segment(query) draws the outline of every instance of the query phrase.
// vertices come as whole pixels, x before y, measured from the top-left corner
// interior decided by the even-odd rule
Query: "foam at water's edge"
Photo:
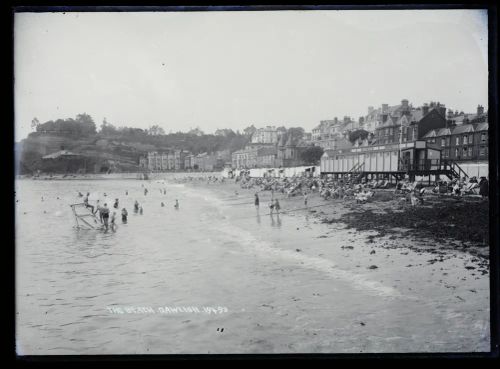
[[[262,257],[273,257],[290,261],[296,261],[298,266],[316,270],[327,274],[335,279],[341,279],[345,281],[353,283],[354,287],[363,290],[370,290],[380,295],[394,297],[402,295],[392,287],[386,286],[379,282],[367,279],[365,276],[341,269],[333,262],[327,259],[316,257],[308,256],[303,253],[299,253],[275,247],[272,242],[260,240],[247,231],[226,221],[224,225],[220,230],[233,237],[245,248],[257,251]]]
[[[256,251],[263,257],[272,257],[292,261],[296,261],[298,266],[316,270],[325,273],[333,278],[343,280],[352,283],[355,288],[372,291],[379,295],[394,297],[398,297],[402,296],[397,290],[393,288],[376,281],[368,279],[366,276],[349,271],[340,269],[335,263],[327,259],[316,257],[308,256],[303,253],[299,253],[288,250],[278,248],[271,242],[259,239],[250,232],[230,222],[231,221],[226,217],[222,220],[218,218],[217,229],[230,237],[246,249]],[[222,215],[224,207],[228,205],[216,197],[209,191],[205,189],[192,189],[186,186],[186,191],[190,196],[199,197],[215,206]]]

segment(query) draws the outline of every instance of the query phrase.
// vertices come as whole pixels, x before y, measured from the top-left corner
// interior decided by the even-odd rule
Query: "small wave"
[[[366,276],[349,271],[340,269],[334,262],[323,258],[308,256],[302,253],[299,253],[288,250],[277,248],[270,242],[258,239],[249,232],[226,221],[219,229],[226,234],[232,237],[237,242],[248,249],[257,251],[261,256],[296,261],[298,266],[305,267],[325,273],[333,278],[343,280],[352,283],[354,287],[363,290],[369,290],[375,292],[379,295],[391,297],[401,296],[399,292],[395,289],[373,280],[368,279]]]

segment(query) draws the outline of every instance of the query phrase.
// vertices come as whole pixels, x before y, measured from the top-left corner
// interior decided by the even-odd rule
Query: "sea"
[[[302,207],[290,208],[283,199],[282,214],[270,216],[267,206],[268,194],[262,193],[260,209],[254,206],[252,192],[221,191],[216,184],[193,185],[176,182],[167,176],[156,180],[15,180],[16,266],[16,351],[20,355],[172,354],[363,353],[432,352],[482,352],[490,350],[489,305],[489,279],[463,266],[477,265],[477,259],[465,253],[449,253],[440,264],[429,264],[430,254],[404,246],[418,241],[377,239],[374,245],[366,242],[367,232],[357,232],[338,225],[327,226]],[[90,193],[89,203],[106,203],[116,214],[116,230],[78,229],[70,205],[83,202],[78,193]],[[132,211],[135,200],[143,207],[143,215]],[[129,214],[126,225],[121,219],[121,208],[126,208]],[[383,248],[384,242],[397,242],[397,248]],[[119,202],[118,209],[113,207],[116,198]]]

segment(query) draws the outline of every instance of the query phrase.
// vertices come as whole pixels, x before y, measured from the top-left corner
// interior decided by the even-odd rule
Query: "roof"
[[[462,124],[467,118],[468,117],[464,114],[463,114],[450,118],[448,118],[457,124]]]
[[[432,130],[431,130],[426,134],[425,134],[423,138],[428,138],[437,137],[437,131],[439,130],[434,129]]]
[[[81,156],[78,154],[74,153],[67,150],[63,150],[44,156],[43,159],[55,159],[61,157],[72,157]]]
[[[474,126],[471,124],[462,124],[464,125],[457,126],[452,129],[452,134],[455,134],[472,133],[476,130],[474,130]]]
[[[377,129],[382,128],[393,126],[398,122],[398,117],[392,116],[388,116],[387,120],[378,127],[377,128]]]
[[[451,135],[451,131],[450,128],[442,128],[438,129],[434,129],[428,132],[423,138],[427,138],[438,137],[444,136]]]
[[[474,124],[465,124],[457,126],[451,128],[447,128],[435,129],[428,132],[423,138],[441,137],[444,136],[460,134],[465,134],[469,133],[478,132],[488,131],[488,123],[478,123]]]
[[[417,122],[421,120],[424,116],[423,110],[421,109],[418,109],[411,111],[411,115],[409,121],[412,122]],[[432,110],[431,108],[429,111],[429,113],[431,109]]]
[[[483,122],[485,123],[478,123],[475,128],[475,131],[478,132],[484,131],[488,131],[488,126],[489,126],[488,122]]]

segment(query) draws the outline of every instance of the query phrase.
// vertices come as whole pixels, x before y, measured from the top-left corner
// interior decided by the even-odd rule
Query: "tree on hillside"
[[[163,128],[157,125],[154,125],[149,127],[148,132],[149,135],[156,136],[165,135],[165,132]]]
[[[253,124],[251,126],[247,127],[243,130],[244,134],[244,135],[251,136],[254,134],[257,129],[256,128]]]
[[[353,143],[359,138],[363,140],[367,138],[369,134],[369,132],[365,130],[361,129],[359,129],[349,133],[349,140],[352,144]]]
[[[306,163],[311,164],[317,164],[320,160],[320,159],[324,152],[323,148],[319,146],[311,146],[304,150],[301,154],[301,159],[305,161]]]
[[[44,134],[53,134],[70,137],[88,137],[96,134],[96,128],[95,124],[90,116],[86,114],[80,114],[74,119],[70,118],[66,119],[58,119],[55,121],[48,121],[42,124],[38,124],[36,127],[36,132]]]
[[[291,135],[292,137],[292,139],[301,139],[304,135],[304,129],[301,127],[292,127],[287,130],[287,137]]]
[[[191,135],[202,136],[204,135],[204,132],[198,127],[194,128],[196,129],[190,129],[190,131],[186,132]]]
[[[36,129],[40,124],[39,120],[35,117],[35,119],[34,117],[31,123],[31,127],[35,132],[36,130]]]
[[[96,126],[91,116],[85,113],[82,113],[77,115],[75,120],[77,124],[79,124],[81,128],[81,134],[86,136],[96,134]]]
[[[115,126],[107,122],[106,118],[104,118],[102,123],[100,127],[100,133],[106,135],[110,135],[119,133]]]

